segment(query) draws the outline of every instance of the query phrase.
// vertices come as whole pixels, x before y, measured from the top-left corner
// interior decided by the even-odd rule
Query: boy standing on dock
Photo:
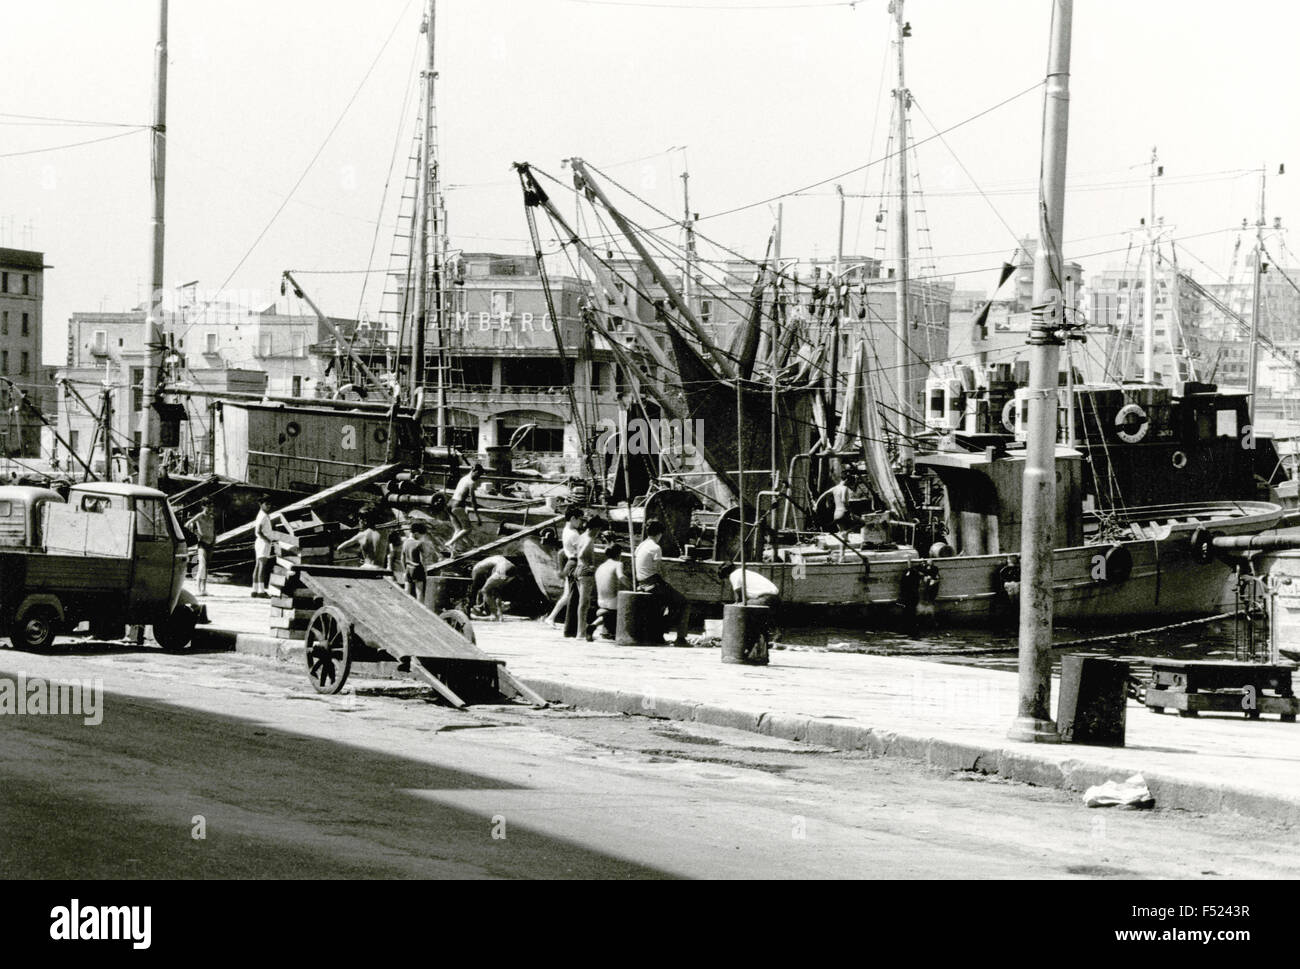
[[[254,526],[255,540],[254,544],[255,560],[251,598],[269,598],[268,585],[274,559],[274,532],[271,520],[272,504],[270,496],[263,496],[259,501],[259,509]]]
[[[211,501],[204,501],[199,511],[186,522],[185,527],[194,533],[197,541],[195,578],[199,596],[206,596],[209,558],[215,539],[215,525],[213,513],[213,505]]]

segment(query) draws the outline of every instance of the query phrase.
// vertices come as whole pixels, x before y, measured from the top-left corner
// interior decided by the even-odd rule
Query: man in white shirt
[[[269,598],[268,584],[274,559],[274,531],[271,521],[272,503],[269,496],[263,496],[259,502],[259,510],[254,523],[254,543],[255,561],[251,597],[258,598]]]
[[[637,547],[634,554],[634,572],[638,591],[650,592],[660,607],[665,611],[667,624],[676,630],[675,646],[689,646],[686,637],[689,621],[689,604],[683,595],[669,584],[661,574],[662,550],[660,543],[664,530],[664,524],[655,518],[646,523],[645,532],[646,537]]]
[[[576,602],[576,583],[572,575],[576,566],[577,544],[583,530],[583,511],[574,504],[567,511],[566,522],[561,535],[561,573],[564,583],[562,595],[549,616],[548,621],[554,623],[564,618],[566,622],[565,636],[572,636],[576,634],[576,613],[573,627],[575,632],[570,632],[567,620],[569,603]]]
[[[754,570],[736,568],[731,571],[728,579],[734,602],[738,604],[743,603],[749,606],[763,606],[768,608],[767,623],[767,632],[770,638],[775,637],[779,628],[779,612],[781,601],[778,587],[766,577]],[[745,593],[742,598],[742,586]]]

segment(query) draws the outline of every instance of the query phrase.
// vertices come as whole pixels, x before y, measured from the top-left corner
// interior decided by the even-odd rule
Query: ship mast
[[[1073,0],[1054,0],[1043,122],[1039,210],[1039,241],[1035,256],[1033,284],[1034,319],[1030,336],[1030,371],[1028,429],[1023,480],[1018,703],[1017,716],[1007,736],[1016,741],[1056,742],[1060,740],[1050,714],[1054,593],[1053,560],[1055,546],[1056,484],[1055,453],[1056,448],[1060,348],[1065,323],[1062,290],[1064,278],[1062,249],[1069,110],[1070,49]]]
[[[1261,165],[1259,189],[1259,205],[1256,223],[1256,240],[1253,271],[1252,308],[1250,331],[1248,374],[1249,413],[1251,427],[1254,427],[1257,410],[1256,401],[1258,374],[1259,327],[1261,310],[1263,237],[1265,219],[1265,200],[1266,170]]]
[[[913,432],[908,334],[910,301],[909,286],[909,260],[907,118],[910,96],[905,84],[904,61],[904,39],[910,35],[910,25],[904,21],[904,0],[892,0],[889,8],[896,20],[898,81],[894,94],[896,99],[895,118],[897,127],[899,191],[897,211],[897,268],[895,322],[895,366],[901,426],[899,449],[900,463],[905,471],[910,469],[913,453],[910,436]]]
[[[158,377],[164,349],[162,333],[165,214],[166,116],[168,37],[168,0],[160,0],[158,38],[155,49],[154,110],[151,140],[151,170],[153,187],[150,289],[144,326],[145,365],[142,382],[141,443],[138,470],[138,484],[152,488],[157,482],[157,463],[156,452],[159,442],[159,417],[154,407],[157,397]]]
[[[428,0],[421,31],[426,36],[427,52],[426,65],[421,75],[424,88],[417,194],[417,216],[415,229],[417,258],[412,357],[409,385],[411,401],[425,384],[428,331],[433,330],[437,360],[436,404],[437,412],[437,445],[445,445],[446,406],[445,367],[445,298],[443,274],[445,260],[446,238],[436,133],[436,0]]]
[[[1154,310],[1156,304],[1155,291],[1155,253],[1156,239],[1155,212],[1156,178],[1163,171],[1159,168],[1156,148],[1152,149],[1151,164],[1145,271],[1143,364],[1143,382],[1149,384],[1154,383],[1154,343],[1155,339]]]

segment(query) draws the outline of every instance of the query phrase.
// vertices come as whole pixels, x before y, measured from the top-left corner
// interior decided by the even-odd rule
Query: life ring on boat
[[[1116,415],[1114,422],[1117,434],[1122,441],[1131,444],[1139,443],[1146,437],[1150,429],[1150,422],[1146,413],[1139,404],[1131,403],[1124,406]]]
[[[1010,433],[1015,433],[1015,409],[1016,401],[1014,398],[1006,401],[1001,413],[1001,422],[1006,431]]]
[[[1198,528],[1191,534],[1190,543],[1193,554],[1197,561],[1203,564],[1208,564],[1215,556],[1213,542],[1214,538],[1218,537],[1218,533],[1204,528]]]
[[[1123,584],[1131,575],[1133,566],[1132,555],[1126,547],[1120,544],[1112,544],[1102,556],[1104,567],[1099,571],[1094,569],[1092,574],[1095,581],[1100,584],[1115,585]]]
[[[386,444],[389,438],[389,433],[387,427],[379,426],[374,429],[373,434],[374,441],[379,444]]]
[[[1171,465],[1177,470],[1182,470],[1188,465],[1188,457],[1186,453],[1182,451],[1174,451],[1171,457]]]
[[[955,551],[952,546],[945,542],[934,542],[930,547],[928,555],[929,558],[945,558],[955,556]]]

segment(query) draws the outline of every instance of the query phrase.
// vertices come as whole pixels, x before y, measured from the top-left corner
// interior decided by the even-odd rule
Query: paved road
[[[783,742],[723,729],[592,713],[493,707],[462,714],[429,704],[423,690],[354,679],[359,694],[317,699],[297,672],[216,653],[189,657],[81,646],[57,658],[0,652],[0,676],[101,677],[107,692],[103,724],[91,727],[72,717],[0,716],[0,877],[348,877],[525,878],[792,877],[1296,877],[1300,833],[1226,817],[1091,811],[1063,793]]]

